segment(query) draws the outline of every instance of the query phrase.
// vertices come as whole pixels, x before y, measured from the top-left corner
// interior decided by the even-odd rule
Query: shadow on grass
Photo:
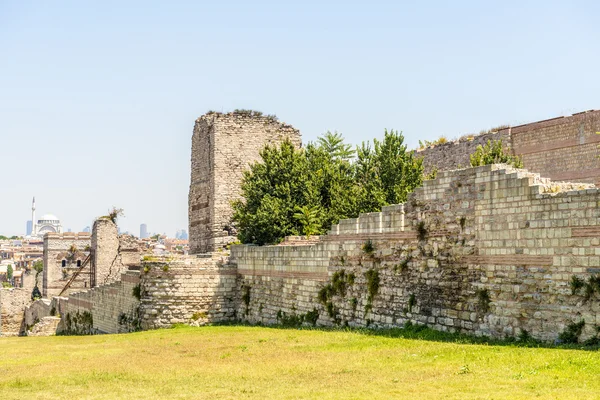
[[[498,346],[504,346],[528,348],[539,348],[596,351],[600,350],[600,344],[597,339],[588,341],[581,343],[572,343],[568,344],[556,342],[552,343],[543,342],[532,338],[525,332],[517,338],[511,337],[504,339],[497,339],[485,336],[477,336],[460,333],[454,333],[437,331],[422,325],[407,323],[401,328],[368,328],[334,327],[291,326],[277,325],[272,325],[252,324],[239,321],[234,322],[223,322],[211,324],[214,326],[233,326],[260,327],[273,329],[290,330],[322,331],[327,332],[346,332],[364,335],[391,338],[398,338],[429,341],[449,343]],[[174,327],[182,327],[180,325]]]

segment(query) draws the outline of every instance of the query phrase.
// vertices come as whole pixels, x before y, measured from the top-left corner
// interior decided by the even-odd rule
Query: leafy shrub
[[[426,226],[425,221],[422,220],[417,222],[417,237],[419,241],[423,241],[427,239],[428,231]]]
[[[585,281],[574,274],[571,278],[570,284],[571,290],[572,295],[576,295],[579,291],[580,289],[584,287],[585,283]]]
[[[416,305],[416,299],[415,295],[411,293],[409,297],[408,304],[408,308],[409,312],[412,312],[413,307]]]
[[[368,239],[362,246],[362,250],[365,254],[370,255],[372,255],[376,249],[371,239]]]
[[[243,292],[242,296],[242,300],[246,307],[246,315],[248,315],[249,311],[249,307],[251,298],[250,293],[251,289],[250,286],[246,285],[245,284],[242,288],[242,292]]]
[[[367,281],[367,288],[368,298],[367,296],[368,303],[371,303],[373,299],[379,291],[380,281],[379,272],[374,269],[370,269],[365,272],[365,277]]]
[[[489,292],[487,288],[482,288],[484,289],[477,289],[476,294],[476,296],[478,300],[478,304],[479,308],[483,313],[487,313],[489,310],[489,304],[491,300],[490,297]]]
[[[577,323],[573,323],[569,324],[561,334],[559,334],[558,338],[561,343],[568,344],[575,344],[579,342],[579,338],[582,332],[585,325],[585,320],[581,320],[581,321]]]
[[[474,153],[470,155],[470,163],[472,167],[480,166],[499,163],[509,164],[517,168],[522,168],[523,164],[520,157],[511,155],[509,152],[505,152],[501,140],[495,141],[488,140],[485,146],[478,145]]]
[[[142,294],[141,284],[138,283],[137,285],[132,288],[132,294],[137,300],[141,300]]]

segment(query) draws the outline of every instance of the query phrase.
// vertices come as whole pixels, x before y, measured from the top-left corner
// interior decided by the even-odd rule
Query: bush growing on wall
[[[261,160],[253,164],[244,173],[242,181],[242,199],[233,202],[234,220],[238,229],[238,237],[242,243],[268,244],[277,243],[286,236],[304,234],[322,234],[341,219],[357,217],[360,213],[380,211],[382,206],[404,202],[409,194],[423,182],[422,159],[414,157],[412,152],[408,151],[400,131],[386,131],[382,141],[364,142],[356,148],[356,157],[348,144],[344,144],[342,134],[328,132],[315,143],[310,143],[303,149],[296,149],[290,141],[286,141],[277,146],[267,146],[260,152]]]
[[[520,157],[511,155],[509,152],[505,152],[501,140],[494,141],[488,140],[485,146],[478,145],[474,153],[470,155],[470,163],[472,167],[480,166],[499,163],[508,164],[518,168],[522,168],[523,164]]]

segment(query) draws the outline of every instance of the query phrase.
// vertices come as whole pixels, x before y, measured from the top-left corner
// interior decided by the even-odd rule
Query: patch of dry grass
[[[150,331],[131,334],[78,337],[20,338],[0,338],[0,399],[153,399],[157,398],[172,399],[379,399],[402,398],[490,399],[541,398],[574,399],[597,398],[600,391],[600,355],[594,351],[466,344],[384,337],[351,332],[308,330],[290,330],[256,327],[224,326]]]

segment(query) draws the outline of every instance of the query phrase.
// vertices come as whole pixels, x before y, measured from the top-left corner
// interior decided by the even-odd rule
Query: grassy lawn
[[[198,328],[181,328],[128,334],[78,337],[0,338],[0,399],[155,399],[243,399],[248,398],[317,399],[388,399],[392,398],[475,399],[555,398],[560,399],[600,398],[600,354],[596,351],[549,348],[530,348],[505,345],[475,344],[387,337],[355,332],[283,329],[238,326],[218,326]]]

